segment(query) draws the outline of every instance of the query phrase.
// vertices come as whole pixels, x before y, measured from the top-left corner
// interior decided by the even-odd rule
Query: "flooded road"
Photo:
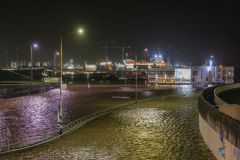
[[[138,103],[134,105],[114,111],[114,112],[94,120],[58,141],[48,145],[28,151],[2,157],[0,159],[80,159],[107,159],[111,160],[118,159],[138,159],[183,160],[187,159],[198,160],[209,160],[214,159],[211,153],[207,148],[200,135],[198,127],[198,123],[197,100],[199,93],[188,86],[168,86],[149,89],[144,87],[138,94],[143,97],[149,97],[158,95],[160,97],[150,101]],[[101,93],[102,88],[97,89],[90,91],[95,93],[94,105],[90,105],[86,97],[81,99],[85,102],[79,103],[81,101],[74,98],[76,93],[72,90],[68,102],[73,103],[68,106],[73,106],[77,105],[86,109],[80,109],[76,107],[69,108],[70,111],[65,110],[65,119],[70,121],[85,113],[77,113],[85,110],[86,114],[93,111],[93,108],[103,108],[107,105],[113,105],[134,99],[134,89],[126,87],[113,87],[106,93],[99,95],[97,93]],[[51,117],[41,120],[41,116],[33,120],[37,127],[45,121],[44,125],[46,125],[50,128],[53,123],[46,123],[57,120]],[[113,96],[118,97],[122,96],[129,97],[129,99],[114,99]],[[42,116],[55,112],[48,111],[44,112],[44,108],[40,113],[43,112]],[[40,102],[50,107],[45,101]],[[66,100],[68,94],[65,94]],[[79,94],[76,98],[80,96]],[[30,124],[35,124],[31,122]]]

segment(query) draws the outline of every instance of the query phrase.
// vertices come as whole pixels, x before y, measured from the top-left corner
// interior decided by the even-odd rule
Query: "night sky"
[[[85,32],[83,36],[75,35],[64,37],[64,60],[66,61],[71,58],[77,63],[91,63],[96,62],[105,58],[105,51],[102,47],[109,42],[109,46],[132,46],[126,51],[131,59],[136,52],[140,59],[146,59],[158,52],[162,53],[165,57],[169,57],[173,64],[201,65],[207,57],[214,55],[217,64],[238,65],[240,61],[240,6],[234,1],[206,1],[180,0],[161,2],[163,1],[147,1],[143,2],[137,1],[112,0],[62,1],[28,1],[20,0],[15,2],[10,0],[5,2],[1,0],[0,11],[0,57],[0,65],[5,65],[5,61],[16,61],[16,46],[19,50],[19,59],[30,59],[30,46],[32,42],[38,42],[40,46],[38,50],[34,50],[34,57],[35,61],[50,61],[52,64],[54,51],[59,48],[60,35],[76,31],[79,26],[84,28]],[[108,49],[109,60],[120,61],[121,57],[121,49]],[[149,52],[144,54],[144,48],[148,48]]]

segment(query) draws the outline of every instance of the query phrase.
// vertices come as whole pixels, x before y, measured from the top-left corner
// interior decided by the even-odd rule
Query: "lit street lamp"
[[[84,30],[81,28],[79,28],[78,31],[79,34],[83,34]]]
[[[38,44],[36,43],[32,43],[34,44],[31,44],[30,50],[31,52],[31,56],[30,54],[31,60],[31,88],[32,88],[33,74],[33,48],[38,48]]]
[[[62,98],[63,100],[62,91],[62,87],[63,87],[62,83],[63,67],[63,35],[61,35],[60,38],[60,95],[58,108],[57,113],[57,122],[59,130],[59,134],[62,134],[63,132],[63,119],[62,104]],[[84,32],[84,30],[82,29],[78,29],[78,33],[80,34],[83,34]],[[73,33],[69,33],[64,35],[65,36],[69,36],[75,33],[74,31]]]

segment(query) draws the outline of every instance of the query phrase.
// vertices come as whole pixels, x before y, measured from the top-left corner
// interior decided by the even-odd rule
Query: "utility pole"
[[[110,48],[107,44],[107,46],[105,46],[102,48],[108,49],[112,48],[113,49],[121,49],[122,59],[123,62],[124,60],[124,53],[125,49],[130,48],[130,46],[110,46]]]
[[[32,44],[30,48],[30,52],[31,66],[31,88],[32,90],[32,86],[33,76],[33,63],[32,50]]]
[[[16,50],[17,58],[16,56],[17,60],[17,69],[19,65],[19,50],[17,46],[16,45]]]
[[[124,47],[122,47],[122,61],[124,61]]]
[[[124,81],[125,83],[124,83],[126,87],[126,65],[125,63],[124,66]],[[124,63],[124,47],[122,47],[122,62]]]
[[[8,64],[7,66],[7,55],[8,51],[6,49],[4,53],[5,53],[5,66],[7,69]]]
[[[105,47],[106,45],[105,50],[105,61],[108,62],[108,44],[110,43],[106,42],[105,43]]]
[[[63,102],[62,97],[62,78],[63,72],[62,74],[63,70],[63,44],[62,35],[60,38],[60,96],[58,108],[57,113],[57,121],[59,129],[59,134],[62,134],[63,132],[63,119],[62,104],[62,100]]]
[[[136,75],[135,80],[136,78],[135,91],[135,100],[137,104],[138,98],[138,80],[137,82],[138,78],[138,72],[137,74],[138,70],[137,58],[137,54],[136,52],[135,57],[136,71],[135,77]]]

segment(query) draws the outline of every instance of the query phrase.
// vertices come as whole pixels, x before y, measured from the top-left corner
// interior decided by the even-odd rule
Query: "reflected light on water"
[[[182,86],[178,86],[177,89],[177,93],[184,96],[185,97],[190,97],[193,93],[194,90],[191,85],[180,85]]]
[[[153,95],[154,93],[150,91],[144,91],[143,94],[144,96],[149,97]]]
[[[14,158],[25,159],[31,157],[31,159],[38,159],[39,157],[42,159],[154,159],[163,159],[176,160],[180,159],[199,160],[211,160],[212,156],[201,138],[198,129],[198,125],[196,103],[197,95],[191,89],[186,86],[180,87],[170,86],[170,90],[160,90],[161,95],[171,94],[173,96],[167,96],[163,99],[155,99],[147,102],[143,102],[124,108],[117,110],[112,113],[91,121],[86,125],[72,133],[62,138],[61,140],[44,147],[33,149],[35,150],[8,156],[8,159]],[[72,93],[66,93],[70,96],[65,95],[64,97],[69,103],[74,101],[78,102],[79,97],[74,97]],[[181,96],[189,93],[189,97],[183,97]],[[38,103],[43,103],[40,99]],[[58,101],[59,100],[55,99],[57,105]],[[171,89],[175,87],[174,91]]]

